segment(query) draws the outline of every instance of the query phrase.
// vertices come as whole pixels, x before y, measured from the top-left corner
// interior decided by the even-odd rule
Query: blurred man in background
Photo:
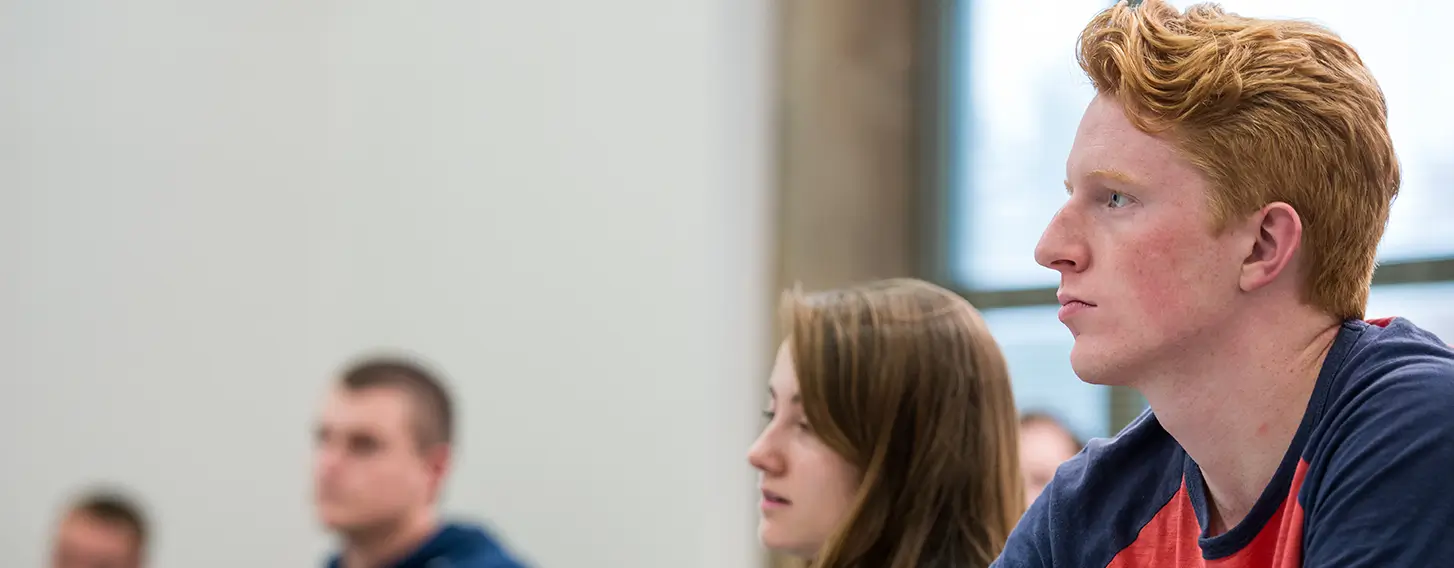
[[[522,566],[480,526],[442,523],[436,507],[451,462],[453,423],[451,398],[438,379],[421,365],[402,359],[370,359],[347,370],[327,397],[317,431],[314,480],[316,508],[321,521],[341,538],[344,549],[328,562],[332,568],[421,568],[445,565],[455,568],[517,568]]]
[[[1060,421],[1048,413],[1028,412],[1020,417],[1020,441],[1019,445],[1021,472],[1024,481],[1027,507],[1037,499],[1052,479],[1058,467],[1081,451],[1082,445],[1078,438]]]
[[[147,523],[140,507],[130,500],[115,494],[99,492],[85,495],[70,506],[57,528],[51,562],[52,568],[140,568],[144,562],[147,540]]]

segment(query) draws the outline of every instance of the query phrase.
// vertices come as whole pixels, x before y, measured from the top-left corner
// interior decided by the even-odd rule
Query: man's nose
[[[1044,231],[1035,249],[1034,254],[1036,262],[1041,265],[1063,273],[1083,271],[1088,264],[1088,251],[1085,245],[1081,228],[1075,213],[1066,207],[1058,211]]]

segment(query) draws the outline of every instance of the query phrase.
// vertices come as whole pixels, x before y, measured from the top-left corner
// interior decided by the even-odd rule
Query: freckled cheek
[[[1164,231],[1150,234],[1139,246],[1126,250],[1127,258],[1125,290],[1131,302],[1140,307],[1141,315],[1151,327],[1160,328],[1159,322],[1176,323],[1193,314],[1196,295],[1203,275],[1207,251],[1177,235],[1177,231]]]

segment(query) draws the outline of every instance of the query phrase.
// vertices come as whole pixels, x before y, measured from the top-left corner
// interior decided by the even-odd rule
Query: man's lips
[[[1059,292],[1061,293],[1057,293],[1057,300],[1060,305],[1065,306],[1074,303],[1084,304],[1086,306],[1095,308],[1096,304],[1085,300],[1069,293]]]
[[[1063,293],[1058,293],[1057,299],[1061,305],[1058,314],[1059,319],[1064,323],[1070,318],[1088,309],[1096,307],[1096,304],[1081,299],[1072,295]]]

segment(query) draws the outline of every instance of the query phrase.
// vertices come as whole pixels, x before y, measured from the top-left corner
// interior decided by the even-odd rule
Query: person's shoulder
[[[450,568],[523,568],[527,566],[522,560],[510,552],[507,547],[491,532],[481,525],[468,523],[454,523],[445,527],[437,537],[431,547],[432,554],[427,553],[422,556],[433,556],[437,558],[448,558]]]
[[[477,527],[485,535],[487,540],[480,540],[476,545],[459,563],[459,568],[526,568],[526,564],[493,535],[488,533]]]
[[[1454,351],[1440,339],[1401,317],[1382,320],[1346,322],[1325,361],[1323,373],[1309,409],[1317,417],[1302,455],[1309,467],[1308,480],[1314,489],[1324,483],[1337,482],[1350,468],[1352,457],[1398,448],[1428,447],[1435,453],[1445,452],[1444,445],[1454,449],[1454,421],[1447,419],[1448,409],[1454,405]]]
[[[1147,410],[1113,438],[1092,439],[1080,453],[1060,466],[1044,493],[1032,509],[1045,516],[1051,546],[1057,558],[1109,562],[1119,550],[1133,542],[1141,529],[1171,500],[1181,487],[1185,454],[1177,443],[1161,426],[1152,411]]]
[[[1317,416],[1311,439],[1303,451],[1305,477],[1297,496],[1306,515],[1303,521],[1305,558],[1309,565],[1364,566],[1371,565],[1432,566],[1454,553],[1454,545],[1441,534],[1449,524],[1430,520],[1454,518],[1454,499],[1445,491],[1443,481],[1454,468],[1454,422],[1448,419],[1448,409],[1454,402],[1454,350],[1433,335],[1402,318],[1382,321],[1347,323],[1329,355],[1309,410]]]
[[[1366,320],[1348,320],[1342,326],[1342,332],[1356,336],[1352,342],[1352,355],[1375,359],[1411,360],[1437,362],[1446,366],[1454,363],[1454,345],[1403,317],[1391,317]]]
[[[502,549],[477,551],[461,559],[454,565],[458,568],[526,568],[525,564]]]
[[[1444,409],[1454,403],[1454,349],[1441,339],[1404,318],[1388,318],[1375,320],[1346,322],[1329,356],[1335,376],[1331,384],[1330,403],[1335,413],[1356,408],[1390,405],[1412,408],[1426,407]]]

